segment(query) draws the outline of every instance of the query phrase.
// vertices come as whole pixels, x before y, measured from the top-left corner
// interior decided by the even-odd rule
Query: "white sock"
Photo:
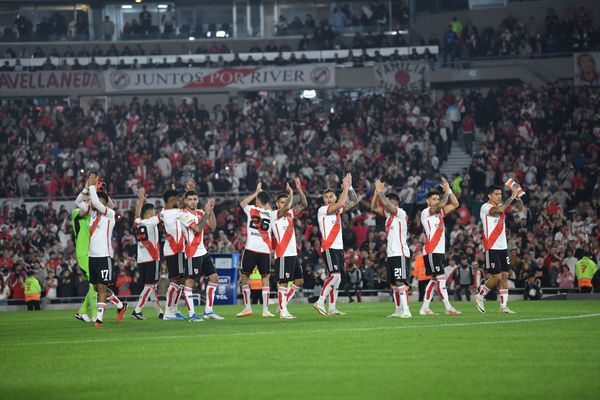
[[[299,287],[293,284],[288,288],[286,301],[289,305],[290,300],[294,297],[295,293],[299,290]]]
[[[168,288],[166,299],[167,297],[166,304],[165,313],[170,316],[175,314],[175,307],[173,306],[176,300],[177,296],[177,292],[179,288],[179,287],[176,283],[171,282]]]
[[[158,296],[157,288],[156,284],[152,286],[153,301],[157,314],[158,315],[163,312],[160,305],[159,294]]]
[[[395,313],[399,313],[402,311],[401,302],[401,297],[402,295],[399,287],[393,287],[392,291],[392,295],[395,306]]]
[[[97,305],[97,321],[103,322],[103,318],[104,312],[106,305],[106,303],[98,302]]]
[[[188,310],[188,314],[190,317],[195,314],[195,309],[192,296],[193,296],[193,291],[191,287],[184,287],[183,291],[184,293],[184,297]]]
[[[492,290],[485,285],[487,284],[484,284],[484,286],[483,284],[478,292],[478,295],[482,297],[484,297]]]
[[[177,290],[175,300],[173,304],[172,305],[174,314],[178,313],[178,305],[181,298],[183,294],[184,290],[184,285],[177,285]]]
[[[333,287],[335,277],[333,276],[335,275],[330,275],[325,281],[322,288],[321,293],[317,301],[315,302],[322,306],[324,305],[325,299],[327,299]]]
[[[278,291],[278,300],[280,311],[280,312],[285,313],[287,313],[287,296],[288,288],[283,286],[279,286]]]
[[[409,312],[408,299],[408,286],[404,285],[398,288],[400,300],[400,304],[401,306],[402,312],[407,313]],[[397,311],[399,311],[398,308]]]
[[[263,312],[268,312],[269,301],[270,293],[270,288],[268,287],[263,287],[262,290],[263,310]]]
[[[437,286],[438,294],[443,302],[446,311],[448,311],[453,308],[452,307],[449,301],[446,285],[446,277],[444,276],[438,276],[437,279],[438,282]]]
[[[216,290],[218,285],[215,283],[211,283],[209,282],[207,286],[206,300],[205,313],[209,313],[213,312],[213,307],[215,295]]]
[[[425,310],[429,309],[429,307],[431,300],[433,296],[433,290],[436,283],[433,279],[430,279],[430,280],[426,288],[423,304],[421,310]]]
[[[503,308],[507,307],[508,299],[508,289],[500,289],[499,292],[500,300],[500,304],[501,308]]]
[[[119,309],[123,307],[123,306],[122,302],[112,293],[107,299],[109,301],[115,305],[119,308]]]
[[[142,310],[145,304],[153,289],[153,285],[150,285],[146,284],[143,289],[135,308],[135,313],[140,313]]]
[[[250,286],[248,285],[243,285],[242,287],[242,291],[245,309],[247,310],[251,310],[251,295]]]
[[[339,287],[341,280],[341,275],[338,273],[336,273],[332,275],[336,276],[335,277],[334,281],[332,284],[332,290],[330,291],[329,300],[330,304],[329,305],[329,310],[336,310],[336,304],[338,296],[339,291]]]

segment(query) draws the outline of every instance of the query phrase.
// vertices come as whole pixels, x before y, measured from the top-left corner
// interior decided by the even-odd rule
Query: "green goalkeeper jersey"
[[[88,272],[88,260],[90,236],[90,223],[91,217],[89,213],[83,216],[80,215],[81,210],[79,208],[75,208],[72,212],[72,223],[75,240],[76,254],[77,260],[79,265],[84,271]]]

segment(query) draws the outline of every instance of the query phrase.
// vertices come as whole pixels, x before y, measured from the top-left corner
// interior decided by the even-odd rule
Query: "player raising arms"
[[[205,227],[207,226],[213,231],[216,227],[216,218],[214,214],[214,207],[215,203],[214,199],[208,199],[203,210],[198,210],[198,194],[193,190],[194,184],[189,187],[184,196],[184,200],[186,207],[182,213],[182,223],[184,227],[184,235],[186,239],[185,251],[187,267],[186,280],[185,284],[186,298],[189,307],[191,307],[193,313],[193,301],[191,298],[193,281],[192,277],[196,275],[207,276],[209,281],[207,286],[205,310],[203,314],[204,319],[224,320],[225,319],[213,311],[215,293],[218,286],[218,276],[214,265],[206,249],[203,241]]]
[[[294,218],[302,213],[308,206],[307,200],[302,190],[300,179],[296,178],[295,183],[300,199],[300,204],[290,210],[283,216],[275,220],[272,226],[272,231],[276,240],[275,253],[275,267],[278,286],[278,300],[281,319],[294,319],[295,317],[288,312],[287,307],[288,302],[303,284],[303,272],[298,259],[297,246],[294,224]],[[279,209],[291,208],[290,196],[294,196],[289,193],[282,193],[277,196],[276,204]],[[292,286],[288,288],[288,282],[293,281]]]
[[[276,211],[271,210],[269,203],[269,193],[262,191],[262,182],[258,182],[255,192],[244,199],[239,203],[247,216],[247,239],[242,259],[242,275],[241,279],[244,304],[244,310],[237,314],[238,317],[252,316],[249,280],[249,276],[256,265],[262,278],[263,317],[275,317],[268,309],[269,295],[269,279],[271,267],[270,256],[272,251],[271,230],[271,225],[273,221],[286,215],[292,200],[293,193],[291,188],[287,184],[288,200],[283,208]],[[249,204],[255,200],[255,205]]]
[[[386,248],[387,256],[387,271],[388,281],[391,287],[394,301],[396,306],[395,312],[388,316],[393,317],[408,318],[412,317],[408,304],[408,268],[410,264],[410,250],[407,243],[408,224],[408,215],[403,209],[399,207],[400,200],[398,194],[392,193],[386,196],[384,192],[386,185],[377,179],[375,183],[375,191],[371,203],[371,209],[378,214],[386,218],[385,230],[386,228],[387,244]],[[377,204],[379,198],[383,204],[383,208]]]
[[[329,276],[324,283],[320,296],[313,306],[320,315],[345,315],[336,308],[339,287],[341,280],[341,274],[345,272],[345,259],[343,247],[341,220],[341,213],[350,210],[358,204],[358,198],[355,191],[351,186],[352,182],[352,177],[349,172],[342,180],[342,191],[339,198],[337,198],[334,190],[330,188],[326,189],[323,194],[325,205],[319,208],[318,213],[318,219],[319,227],[322,237],[322,254],[329,273]],[[324,302],[329,297],[329,311],[325,310]]]
[[[90,223],[91,219],[90,212],[90,201],[87,185],[75,200],[76,207],[72,212],[71,218],[75,240],[75,244],[77,263],[82,272],[86,280],[90,281],[89,270],[89,255],[90,233]],[[95,321],[97,312],[97,294],[92,284],[90,282],[88,291],[80,308],[75,317],[80,320],[86,322]]]
[[[144,287],[138,301],[137,305],[132,313],[132,317],[139,320],[144,320],[142,310],[150,295],[154,296],[153,302],[159,319],[163,319],[163,313],[160,306],[156,285],[159,279],[160,257],[158,225],[160,221],[156,215],[154,206],[150,203],[145,203],[146,198],[144,188],[138,189],[138,201],[135,210],[135,215],[134,226],[137,239],[137,265],[141,279],[144,283]]]
[[[424,301],[420,311],[420,315],[436,315],[429,307],[433,294],[433,288],[437,285],[438,294],[443,301],[446,314],[453,315],[462,314],[453,308],[449,301],[446,285],[446,277],[444,272],[445,262],[445,234],[444,217],[457,208],[459,204],[448,183],[443,177],[442,184],[443,195],[440,199],[440,194],[436,189],[428,192],[426,200],[428,207],[421,212],[421,223],[424,229],[426,237],[426,243],[423,249],[426,273],[432,277],[427,286]],[[446,203],[450,200],[450,204]]]
[[[117,324],[121,321],[127,308],[127,303],[122,303],[112,291],[108,288],[108,284],[112,283],[113,279],[113,270],[112,259],[114,255],[114,250],[112,246],[112,234],[115,223],[115,211],[107,206],[109,201],[108,195],[103,190],[97,193],[96,186],[98,180],[95,174],[90,174],[87,184],[91,202],[90,246],[89,251],[90,284],[91,282],[98,293],[97,314],[96,327],[101,327],[103,324],[103,318],[107,300],[111,302],[117,306]]]
[[[483,226],[483,245],[485,252],[485,271],[491,273],[492,277],[483,284],[474,298],[477,308],[481,313],[485,312],[484,298],[493,288],[499,285],[500,305],[499,313],[515,314],[507,305],[508,301],[508,278],[510,266],[505,226],[505,214],[523,211],[524,205],[519,196],[521,187],[514,186],[510,197],[502,203],[502,190],[501,186],[491,185],[488,190],[488,202],[482,205],[480,212],[480,216]],[[510,205],[517,198],[515,205]]]

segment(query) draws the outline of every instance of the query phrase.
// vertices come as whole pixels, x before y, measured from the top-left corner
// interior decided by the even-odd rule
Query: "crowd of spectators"
[[[85,11],[69,12],[66,13],[57,11],[48,16],[43,16],[36,25],[26,16],[18,12],[15,14],[14,23],[14,28],[10,26],[5,27],[0,38],[4,41],[49,41],[72,40],[89,40],[89,28],[88,15]]]
[[[538,57],[551,53],[568,53],[600,49],[600,29],[594,26],[590,13],[583,7],[568,7],[563,18],[559,17],[554,9],[549,8],[543,22],[537,20],[532,16],[524,20],[519,19],[511,15],[502,20],[498,27],[478,27],[470,22],[463,24],[454,16],[443,35],[441,43],[435,35],[427,43],[431,45],[440,45],[443,50],[444,61],[464,58],[483,57]]]
[[[37,109],[15,104],[1,108],[0,153],[0,197],[75,197],[90,171],[97,171],[107,183],[110,195],[133,194],[139,185],[157,196],[173,183],[181,188],[189,178],[197,180],[201,197],[217,196],[217,230],[206,236],[208,251],[242,251],[245,241],[244,215],[237,205],[240,195],[253,190],[258,179],[271,193],[279,192],[292,177],[299,176],[309,197],[309,209],[296,222],[307,289],[318,286],[323,275],[316,211],[322,202],[320,194],[325,187],[339,187],[341,174],[352,170],[355,187],[362,199],[357,209],[341,218],[349,270],[359,270],[362,289],[385,289],[385,222],[368,211],[374,178],[379,177],[394,187],[409,215],[410,247],[414,257],[419,254],[425,238],[418,217],[427,190],[440,182],[439,168],[456,138],[462,140],[466,120],[471,118],[484,143],[473,151],[473,163],[461,173],[449,178],[461,206],[446,218],[448,273],[464,259],[471,268],[484,264],[478,211],[486,199],[486,186],[513,178],[524,185],[526,210],[507,219],[511,267],[510,287],[577,285],[580,277],[576,265],[585,255],[596,264],[600,258],[599,200],[600,90],[593,88],[577,88],[552,84],[542,88],[496,88],[484,94],[476,90],[457,93],[447,92],[435,100],[428,95],[403,94],[344,96],[329,99],[327,106],[300,99],[289,105],[282,99],[250,98],[240,105],[233,102],[207,110],[195,101],[180,104],[144,101],[112,106],[106,111],[96,107],[86,116],[80,108]],[[6,202],[0,211],[0,269],[11,288],[25,269],[33,269],[42,282],[61,297],[83,290],[75,260],[68,209],[39,206],[28,212],[25,207],[11,208]],[[121,209],[114,233],[115,266],[119,271],[119,295],[139,290],[131,209]]]

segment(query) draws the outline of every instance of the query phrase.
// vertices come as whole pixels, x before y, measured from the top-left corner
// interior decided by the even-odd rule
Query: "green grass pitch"
[[[543,301],[539,302],[511,302],[515,315],[497,314],[497,302],[487,302],[487,314],[479,314],[472,303],[455,303],[464,314],[459,316],[418,316],[419,304],[412,303],[413,319],[386,319],[393,308],[392,303],[340,304],[340,309],[349,314],[342,317],[321,317],[308,304],[292,304],[289,310],[299,318],[295,320],[266,319],[259,316],[239,319],[234,317],[241,307],[216,307],[227,320],[196,323],[157,320],[152,307],[146,307],[146,321],[133,320],[128,314],[120,325],[116,325],[114,307],[107,310],[104,327],[100,328],[75,320],[71,311],[13,312],[0,314],[0,399],[112,399],[358,399],[597,399],[600,392],[600,301]],[[431,309],[442,311],[441,303],[434,302]]]

